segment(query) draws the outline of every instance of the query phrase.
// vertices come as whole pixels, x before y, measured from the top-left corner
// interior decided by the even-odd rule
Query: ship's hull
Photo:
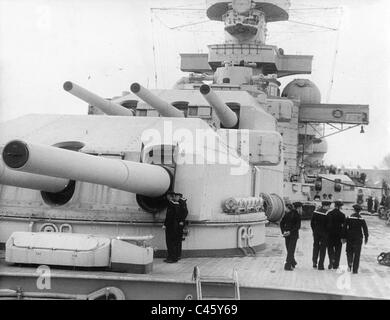
[[[85,300],[105,300],[105,299],[118,300],[196,300],[196,286],[190,277],[184,281],[175,281],[175,279],[155,280],[140,279],[115,275],[96,275],[96,272],[88,276],[78,275],[71,276],[59,275],[51,280],[52,290],[39,290],[36,285],[37,281],[37,276],[34,270],[30,270],[22,275],[2,275],[0,294],[0,298],[13,299],[35,299],[57,299],[66,300],[70,299]],[[362,297],[345,294],[340,294],[321,292],[312,292],[298,289],[268,288],[246,286],[240,289],[240,300],[316,300],[371,299],[367,297]],[[227,299],[232,297],[232,291],[221,285],[216,284],[208,287],[208,292],[218,297]],[[2,288],[24,288],[20,292]]]

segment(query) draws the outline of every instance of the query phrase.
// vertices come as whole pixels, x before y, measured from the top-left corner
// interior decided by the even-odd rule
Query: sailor
[[[377,196],[375,196],[374,199],[374,212],[377,213],[379,208],[379,201]]]
[[[313,254],[312,258],[313,264],[313,268],[317,268],[318,264],[318,270],[324,270],[324,261],[325,259],[328,240],[329,224],[329,220],[327,214],[330,208],[331,202],[327,201],[323,201],[321,206],[318,210],[314,211],[311,221],[311,226],[313,233]]]
[[[335,208],[328,213],[329,223],[328,251],[329,263],[328,269],[338,269],[339,265],[342,247],[342,241],[341,241],[343,229],[345,222],[345,214],[341,210],[343,205],[343,201],[341,199],[334,202],[334,206]]]
[[[346,218],[345,225],[343,229],[343,237],[347,244],[346,247],[346,251],[349,271],[353,271],[354,275],[358,273],[363,236],[364,234],[365,244],[367,244],[368,240],[368,230],[366,222],[360,215],[362,208],[359,204],[354,204],[353,208],[355,212],[351,216]]]
[[[367,201],[367,211],[370,213],[372,213],[373,205],[373,200],[372,196],[369,196],[366,201]]]
[[[187,200],[181,193],[176,193],[175,196],[175,201],[179,203],[178,219],[179,227],[178,240],[177,238],[178,244],[178,260],[180,260],[181,259],[182,249],[183,233],[185,225],[185,222],[188,215]]]
[[[295,259],[295,254],[296,244],[299,237],[299,230],[301,226],[302,203],[297,202],[293,204],[288,201],[286,204],[286,210],[285,214],[280,223],[280,226],[282,234],[285,239],[285,243],[287,252],[287,256],[285,264],[284,269],[288,271],[292,271],[296,267],[297,263]]]
[[[382,195],[381,201],[380,202],[380,206],[383,206],[384,208],[385,204],[385,195]]]
[[[384,201],[384,206],[386,210],[390,210],[390,195],[386,195]]]
[[[178,252],[179,246],[178,248],[179,230],[179,216],[180,206],[179,202],[175,201],[175,192],[167,192],[167,198],[168,202],[165,221],[164,222],[163,229],[165,229],[166,242],[167,250],[167,259],[164,260],[164,262],[171,263],[176,263],[178,260]]]
[[[364,200],[363,199],[363,193],[361,189],[359,189],[358,192],[357,199],[357,203],[359,204],[363,204]]]

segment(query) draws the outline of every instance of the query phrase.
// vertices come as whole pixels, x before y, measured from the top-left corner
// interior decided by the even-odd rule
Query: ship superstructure
[[[324,126],[329,125],[341,132],[356,127],[368,124],[369,112],[367,105],[321,104],[321,92],[311,80],[298,78],[290,82],[281,92],[279,79],[286,76],[311,74],[313,57],[309,55],[287,55],[282,48],[266,44],[268,23],[289,20],[288,10],[291,1],[207,1],[207,14],[210,19],[223,22],[225,26],[225,43],[209,45],[209,54],[183,54],[181,69],[192,74],[178,82],[177,87],[184,89],[197,86],[199,80],[212,80],[215,87],[221,86],[226,90],[245,90],[255,97],[265,110],[276,118],[278,131],[283,136],[284,174],[284,197],[298,201],[309,201],[319,194],[323,200],[322,188],[313,186],[315,181],[320,182],[323,164],[323,159],[328,150]],[[332,192],[325,193],[327,198],[344,198],[349,203],[352,198],[348,188],[339,190],[337,177],[333,177]]]

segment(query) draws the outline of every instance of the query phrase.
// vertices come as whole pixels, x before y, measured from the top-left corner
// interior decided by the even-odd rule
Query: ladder
[[[195,282],[196,286],[197,300],[240,300],[240,290],[237,271],[233,268],[232,277],[228,278],[229,277],[205,276],[201,276],[199,267],[195,265],[193,273],[193,279]],[[205,296],[203,290],[204,285],[214,286],[219,287],[225,286],[234,290],[234,296],[224,297],[226,296]]]

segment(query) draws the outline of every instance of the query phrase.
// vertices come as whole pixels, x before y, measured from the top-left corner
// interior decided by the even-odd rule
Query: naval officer
[[[343,232],[343,237],[347,243],[346,248],[347,259],[348,263],[349,271],[353,271],[354,275],[358,273],[363,236],[364,234],[365,244],[367,244],[369,235],[367,225],[365,220],[361,217],[360,213],[363,208],[358,204],[354,204],[353,208],[355,212],[351,216],[346,218],[346,220]]]
[[[179,244],[178,240],[180,235],[179,222],[179,218],[180,206],[179,202],[175,201],[175,192],[167,192],[167,198],[168,202],[165,221],[164,222],[163,229],[165,229],[165,233],[167,250],[167,257],[163,262],[170,263],[175,263],[178,261],[179,253]]]
[[[178,260],[182,259],[181,258],[182,253],[182,249],[183,233],[185,225],[185,222],[188,215],[187,200],[181,193],[176,193],[175,195],[175,199],[179,204],[179,208],[177,217],[179,226],[178,239],[177,238],[178,252]]]
[[[318,265],[318,270],[324,270],[324,263],[328,241],[329,225],[329,220],[327,214],[330,208],[331,202],[327,201],[323,201],[321,206],[318,210],[314,211],[311,221],[311,226],[313,233],[313,254],[312,258],[313,264],[313,268],[317,268]]]

